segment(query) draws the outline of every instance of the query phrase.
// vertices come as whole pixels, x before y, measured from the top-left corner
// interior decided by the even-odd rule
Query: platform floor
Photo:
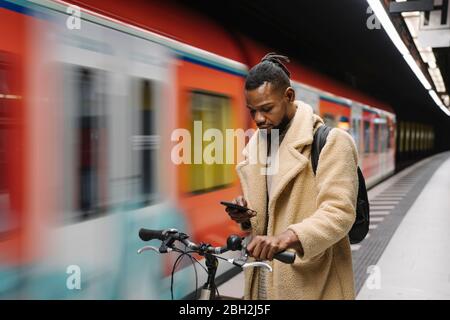
[[[417,196],[376,264],[378,274],[369,274],[368,279],[359,292],[357,299],[450,299],[450,163],[450,152],[431,159],[425,166],[430,167],[438,166],[426,185]]]
[[[450,152],[445,152],[421,161],[369,190],[369,198],[371,205],[371,224],[368,236],[363,242],[352,246],[353,261],[357,299],[450,299]],[[243,297],[243,272],[218,287],[220,294],[233,297]]]

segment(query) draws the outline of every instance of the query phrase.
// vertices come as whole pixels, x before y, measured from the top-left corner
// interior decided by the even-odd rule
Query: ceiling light
[[[447,95],[442,95],[441,97],[444,104],[444,105],[448,107],[450,104],[450,99],[449,95],[445,94]]]
[[[410,54],[407,54],[403,56],[405,60],[412,70],[416,76],[425,88],[425,89],[429,90],[432,88],[431,85],[424,75],[420,68],[418,66],[413,58]]]
[[[429,90],[429,93],[430,95],[438,106],[440,107],[442,111],[448,115],[446,116],[450,116],[450,112],[448,108],[446,108],[434,90]]]
[[[382,25],[391,40],[397,48],[402,55],[410,53],[409,51],[392,23],[384,7],[379,0],[367,0],[367,1],[378,19]]]
[[[410,53],[393,24],[384,6],[380,0],[367,0],[367,1],[389,37],[416,76],[438,106],[450,117],[450,112],[444,105],[434,90],[432,90],[432,86]],[[421,58],[429,64],[430,70],[434,70],[434,77],[432,77],[438,91],[445,90],[445,86],[440,84],[440,78],[442,78],[440,71],[436,66],[435,58],[433,52],[428,48],[427,48],[421,52]],[[415,38],[415,32],[414,23],[412,20],[407,26],[412,36],[417,48],[421,48],[420,47]],[[416,12],[413,16],[417,16]],[[404,15],[405,18],[408,15]]]

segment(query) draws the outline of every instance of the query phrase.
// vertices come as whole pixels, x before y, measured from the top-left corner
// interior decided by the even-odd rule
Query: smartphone
[[[230,202],[225,201],[221,201],[220,203],[225,206],[228,207],[239,210],[240,211],[248,211],[246,210],[254,211],[246,207]]]

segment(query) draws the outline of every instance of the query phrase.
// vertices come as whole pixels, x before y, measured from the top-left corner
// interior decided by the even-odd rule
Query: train
[[[140,227],[157,229],[176,228],[189,234],[194,241],[223,246],[229,234],[243,234],[241,229],[231,221],[219,202],[239,195],[241,191],[233,163],[212,163],[175,164],[171,157],[175,143],[173,132],[182,128],[192,133],[194,121],[202,121],[201,133],[212,128],[220,130],[255,127],[246,108],[243,88],[247,72],[266,52],[275,51],[243,35],[231,34],[214,21],[174,2],[137,1],[132,5],[122,1],[88,0],[78,1],[40,0],[20,1],[0,0],[0,163],[0,299],[170,299],[170,271],[177,255],[136,254],[142,244],[137,235]],[[358,150],[360,165],[369,187],[394,173],[397,138],[396,116],[392,107],[304,66],[297,60],[288,65],[297,99],[309,104],[328,125],[346,130],[353,136]],[[192,265],[184,263],[175,274],[174,298],[181,299],[195,291],[196,282]],[[423,128],[422,146],[431,149],[433,137],[431,128]],[[217,274],[224,280],[235,272],[233,267],[221,263]],[[78,286],[69,285],[76,275],[79,281]],[[402,125],[402,149],[406,134]],[[206,279],[199,271],[200,282]]]

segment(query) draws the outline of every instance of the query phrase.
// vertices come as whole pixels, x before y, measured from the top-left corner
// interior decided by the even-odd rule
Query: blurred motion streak
[[[215,246],[222,245],[230,233],[243,234],[221,207],[218,201],[231,199],[241,193],[233,164],[174,164],[171,160],[171,133],[181,127],[192,132],[194,121],[202,121],[202,130],[217,129],[225,136],[226,129],[246,129],[254,127],[246,110],[243,92],[245,75],[249,67],[269,50],[243,37],[240,45],[215,23],[170,4],[161,5],[149,0],[127,9],[122,1],[70,1],[82,9],[81,28],[72,30],[65,26],[68,16],[64,2],[48,0],[19,1],[0,0],[0,202],[0,299],[170,299],[170,272],[175,255],[163,260],[151,253],[142,256],[135,254],[141,243],[137,236],[140,227],[162,229],[172,227],[193,235],[195,241],[205,241]],[[394,171],[397,118],[390,107],[292,62],[293,84],[298,99],[307,102],[330,125],[347,130],[355,138],[366,183],[373,185]],[[175,276],[175,298],[181,298],[194,290],[195,279],[191,264],[185,263]],[[72,265],[79,266],[81,273],[81,290],[70,290],[66,288],[67,268]],[[421,127],[423,147],[432,149],[432,128]],[[160,17],[165,13],[177,14],[176,28]],[[129,23],[133,17],[143,18],[148,13],[147,25]],[[402,147],[410,133],[409,125],[402,130]],[[221,275],[231,267],[221,266],[218,271]],[[235,158],[243,147],[235,145]]]

